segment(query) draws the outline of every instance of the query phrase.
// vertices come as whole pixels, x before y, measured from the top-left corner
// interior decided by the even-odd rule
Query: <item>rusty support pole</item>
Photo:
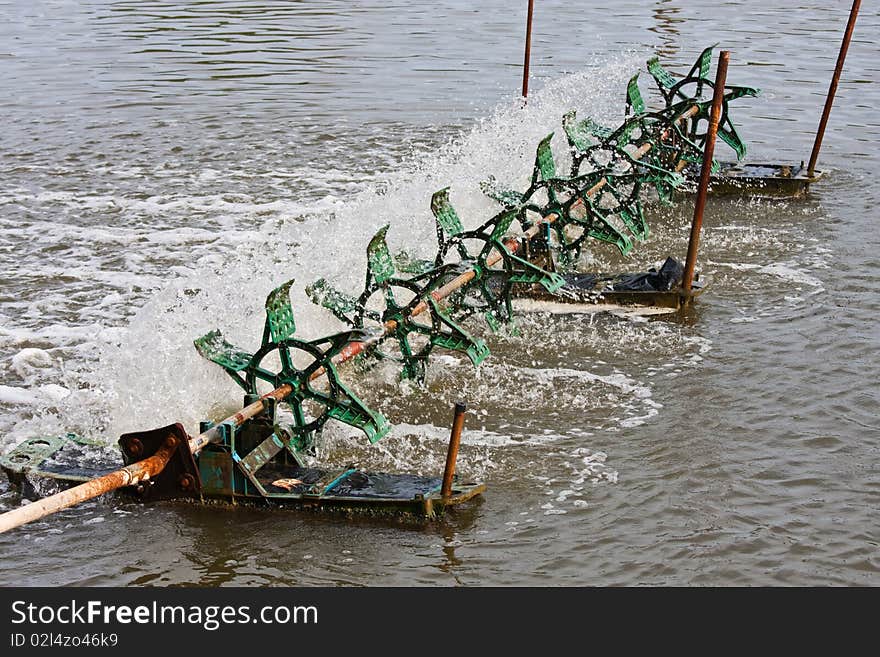
[[[530,60],[531,37],[534,5],[534,0],[528,0],[528,7],[525,46],[523,72],[522,97],[527,99],[528,91],[528,83]]]
[[[834,71],[827,95],[823,112],[815,139],[809,162],[807,175],[812,179],[815,169],[834,98],[846,57],[860,6],[860,0],[854,0]]]
[[[133,485],[148,480],[161,472],[165,467],[178,446],[176,439],[170,436],[154,455],[136,463],[131,464],[120,469],[50,496],[0,515],[0,533],[4,532],[35,520],[125,486]]]
[[[704,211],[708,194],[708,188],[713,160],[714,148],[720,117],[730,53],[726,51],[721,51],[716,74],[710,118],[706,134],[701,172],[690,235],[686,262],[682,282],[682,302],[687,305],[691,300],[691,293]]]
[[[454,409],[454,415],[443,478],[442,483],[441,494],[443,498],[447,498],[451,495],[453,479],[455,473],[457,457],[459,449],[466,408],[465,402],[456,402]]]

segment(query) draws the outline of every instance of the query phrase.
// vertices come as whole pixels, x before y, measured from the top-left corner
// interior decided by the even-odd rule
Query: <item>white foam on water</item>
[[[39,397],[36,391],[18,387],[0,385],[0,402],[11,405],[27,405],[39,403]]]
[[[776,276],[784,280],[799,284],[807,285],[816,288],[816,292],[820,292],[825,290],[824,284],[817,278],[807,273],[792,263],[776,263],[761,267],[757,271],[766,274]]]
[[[712,260],[706,263],[718,267],[722,267],[737,271],[752,271],[777,278],[798,285],[806,285],[813,288],[812,293],[817,293],[825,291],[824,283],[818,278],[807,272],[801,264],[793,262],[775,263],[764,265],[749,263],[740,263],[717,261]]]
[[[56,363],[55,359],[45,350],[37,348],[26,348],[14,355],[11,360],[11,369],[17,374],[23,378],[25,378],[38,370],[53,367]]]
[[[532,376],[537,380],[547,383],[549,387],[556,388],[551,384],[558,378],[573,378],[587,384],[597,382],[602,383],[618,390],[631,398],[645,409],[645,414],[638,416],[630,416],[619,420],[619,426],[629,428],[639,426],[658,414],[663,405],[651,399],[652,394],[650,387],[634,380],[620,372],[604,375],[597,374],[587,371],[568,368],[518,368],[525,373]],[[632,403],[621,402],[621,408],[628,410],[632,408]]]
[[[543,493],[550,499],[539,507],[546,515],[560,515],[570,510],[583,509],[589,506],[587,499],[593,487],[599,485],[616,484],[618,480],[618,472],[607,464],[607,454],[600,451],[594,452],[584,446],[568,451],[546,453],[547,459],[552,457],[555,464],[551,477],[530,472],[526,476],[537,482],[536,488],[544,487]],[[529,515],[528,510],[520,515]]]
[[[568,513],[565,509],[549,508],[544,511],[544,516],[555,515],[563,515]]]
[[[465,445],[488,447],[505,447],[521,445],[542,445],[564,439],[566,436],[552,432],[522,437],[517,437],[483,429],[463,429],[461,436],[461,443]],[[418,436],[428,440],[448,442],[450,431],[449,427],[441,427],[431,424],[412,424],[404,422],[396,422],[392,430],[392,435],[413,437]]]
[[[62,386],[55,384],[44,384],[39,386],[31,388],[24,388],[4,385],[0,385],[0,402],[14,406],[19,405],[43,405],[47,403],[59,402],[70,395],[70,391]]]

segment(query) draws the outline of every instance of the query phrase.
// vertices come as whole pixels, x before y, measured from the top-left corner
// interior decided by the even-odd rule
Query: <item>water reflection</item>
[[[444,539],[441,547],[442,559],[436,566],[439,571],[452,577],[457,585],[465,585],[465,581],[461,578],[460,567],[466,562],[455,550],[462,545],[462,539],[470,535],[474,528],[484,502],[483,498],[477,498],[471,504],[451,509],[437,526],[438,533]]]
[[[673,4],[674,0],[658,0],[652,11],[652,16],[657,24],[646,29],[659,35],[660,44],[657,48],[657,55],[662,59],[673,59],[679,51],[679,32],[676,25],[683,23],[685,19],[679,16],[681,9]]]

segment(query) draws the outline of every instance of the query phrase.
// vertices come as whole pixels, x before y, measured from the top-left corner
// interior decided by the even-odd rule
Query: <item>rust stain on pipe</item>
[[[33,521],[82,502],[123,487],[147,481],[158,474],[164,469],[178,445],[176,439],[169,437],[156,454],[141,461],[131,464],[120,469],[27,505],[0,515],[0,533]]]

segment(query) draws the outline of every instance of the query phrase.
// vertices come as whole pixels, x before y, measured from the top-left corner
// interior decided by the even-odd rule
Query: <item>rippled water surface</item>
[[[427,254],[434,244],[429,195],[447,185],[467,223],[476,224],[494,211],[477,186],[487,175],[524,182],[537,144],[571,107],[613,125],[622,117],[625,83],[655,53],[680,73],[713,42],[733,52],[729,82],[762,87],[761,98],[737,100],[732,111],[754,162],[797,162],[807,158],[850,3],[620,1],[612,8],[553,0],[536,3],[530,102],[517,102],[526,2],[367,2],[12,1],[0,2],[0,108],[5,119],[0,149],[0,451],[30,436],[74,430],[110,444],[120,433],[180,421],[193,431],[202,417],[219,418],[240,400],[232,383],[195,354],[190,341],[213,327],[251,348],[260,338],[264,294],[292,276],[299,335],[316,338],[339,328],[333,319],[307,302],[302,288],[320,275],[353,292],[362,284],[365,244],[378,227],[390,222],[391,247]],[[462,396],[470,406],[459,468],[489,484],[484,498],[430,525],[242,509],[94,501],[0,537],[0,584],[180,584],[309,585],[878,584],[878,507],[880,495],[878,204],[878,10],[869,3],[862,10],[819,163],[827,175],[806,200],[709,200],[700,265],[713,284],[690,313],[670,319],[525,315],[518,336],[487,336],[493,353],[477,374],[455,357],[435,358],[425,390],[397,384],[392,371],[344,372],[347,382],[395,423],[393,435],[372,448],[343,426],[327,431],[320,454],[329,462],[426,473],[442,470],[451,403]],[[636,269],[685,253],[691,202],[648,207],[653,238],[624,260],[596,242],[591,267]],[[1,479],[0,509],[17,507],[21,498]]]

